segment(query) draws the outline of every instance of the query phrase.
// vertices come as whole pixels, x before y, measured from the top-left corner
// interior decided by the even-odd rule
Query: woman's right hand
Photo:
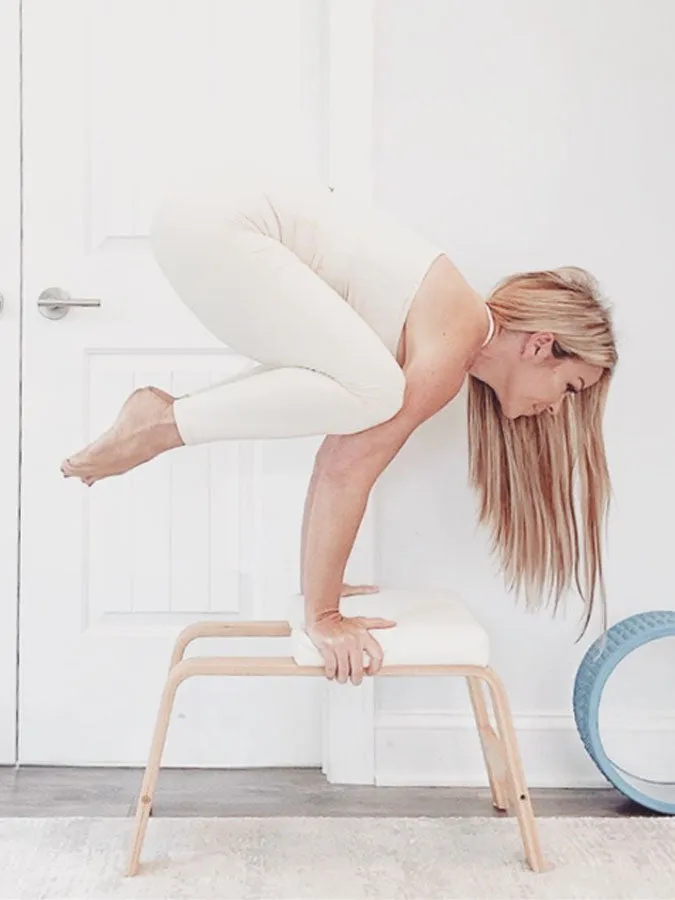
[[[383,654],[381,646],[369,633],[368,629],[389,628],[394,627],[396,622],[380,618],[345,617],[336,611],[325,615],[307,626],[306,630],[313,643],[321,652],[325,662],[327,679],[335,679],[340,683],[345,683],[350,679],[355,686],[362,682],[364,672],[375,676],[382,666]],[[371,659],[364,668],[363,658],[364,651]]]

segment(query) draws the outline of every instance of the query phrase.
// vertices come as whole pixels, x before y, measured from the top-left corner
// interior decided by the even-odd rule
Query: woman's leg
[[[64,464],[64,474],[77,475],[87,482],[126,470],[172,446],[228,439],[274,438],[358,432],[391,418],[401,407],[405,385],[404,373],[380,339],[340,295],[276,238],[238,224],[221,212],[216,192],[179,195],[163,206],[153,224],[152,245],[156,259],[176,293],[213,334],[238,353],[264,364],[248,377],[232,380],[175,400],[167,418],[166,402],[158,393],[130,398],[128,407],[109,434],[92,446]],[[159,422],[160,413],[165,427],[175,423],[176,439],[158,436],[159,451],[149,437],[144,446],[138,420]],[[129,445],[128,454],[121,445],[121,437]]]
[[[202,207],[184,209],[178,204],[156,222],[153,234],[153,248],[157,261],[179,297],[215,336],[236,352],[266,365],[253,376],[204,390],[174,402],[174,418],[185,444],[227,439],[273,438],[357,432],[391,418],[401,407],[405,382],[401,368],[377,335],[339,295],[289,249],[273,237],[227,222],[215,224]]]

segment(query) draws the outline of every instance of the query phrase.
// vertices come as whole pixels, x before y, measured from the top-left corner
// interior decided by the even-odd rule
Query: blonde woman
[[[585,602],[587,622],[602,585],[600,535],[610,489],[601,426],[607,392],[617,357],[609,313],[590,274],[574,267],[512,275],[484,299],[474,290],[443,251],[368,203],[357,203],[306,177],[243,176],[239,172],[190,178],[174,188],[156,212],[150,240],[158,264],[178,296],[220,341],[260,364],[241,377],[177,398],[151,385],[130,395],[110,431],[60,466],[64,476],[76,476],[87,484],[125,472],[172,448],[224,440],[326,436],[316,458],[305,507],[302,535],[301,579],[308,632],[325,659],[327,677],[359,684],[364,674],[363,651],[370,660],[364,672],[375,675],[382,663],[382,650],[370,631],[395,624],[386,620],[342,617],[339,607],[344,571],[374,483],[417,427],[453,400],[467,378],[471,478],[479,494],[481,520],[490,527],[507,581],[536,602],[547,591],[557,599],[574,582]],[[576,507],[573,495],[575,482],[581,487]]]

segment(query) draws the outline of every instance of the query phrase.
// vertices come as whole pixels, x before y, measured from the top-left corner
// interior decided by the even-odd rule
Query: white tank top
[[[220,211],[243,227],[251,228],[281,242],[328,284],[369,324],[394,356],[406,318],[417,289],[433,262],[443,251],[417,232],[386,214],[372,203],[345,197],[309,175],[281,175],[264,170],[244,171],[229,166],[216,179],[209,177],[211,193],[216,192]]]

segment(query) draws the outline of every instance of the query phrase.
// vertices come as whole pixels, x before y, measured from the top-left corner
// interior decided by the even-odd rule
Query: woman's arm
[[[324,447],[330,438],[326,438],[317,454],[309,483],[304,505],[301,538],[300,565],[301,590],[304,594],[304,568],[306,556],[306,547],[309,528],[309,524],[313,508],[316,488],[320,475],[320,458]]]
[[[328,436],[318,452],[310,482],[303,520],[301,562],[301,590],[305,597],[307,620],[314,621],[338,611],[344,572],[364,515],[370,493],[376,481],[419,425],[449,402],[461,386],[464,372],[455,372],[445,356],[438,361],[428,358],[422,363],[410,364],[406,369],[406,391],[402,409],[389,421],[357,434]]]
[[[329,437],[317,456],[305,509],[301,563],[301,589],[305,597],[307,620],[316,620],[338,611],[345,569],[366,509],[371,486],[362,478],[348,479],[343,471],[329,463]]]
[[[363,517],[372,486],[416,428],[455,397],[463,382],[473,356],[483,342],[487,325],[483,301],[466,284],[449,260],[442,258],[423,283],[407,321],[406,336],[406,389],[402,409],[389,421],[353,435],[329,436],[318,453],[305,511],[301,578],[305,600],[306,626],[311,638],[324,657],[327,677],[343,682],[350,678],[357,685],[363,678],[363,652],[371,658],[369,672],[375,675],[382,663],[382,649],[367,630],[392,624],[379,619],[346,619],[339,614],[339,603],[344,571]]]

